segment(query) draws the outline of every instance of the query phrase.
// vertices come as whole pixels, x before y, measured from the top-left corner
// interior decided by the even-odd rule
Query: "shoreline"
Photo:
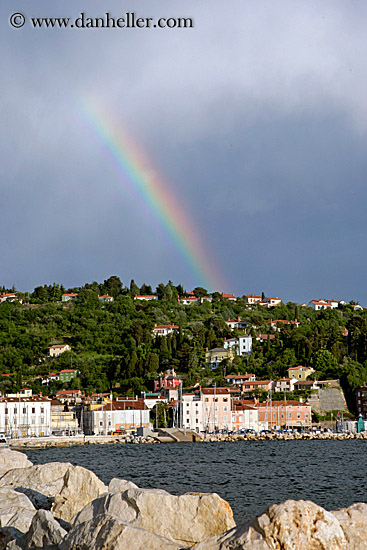
[[[172,443],[183,443],[187,442],[174,439],[170,440],[166,437],[154,436],[135,436],[124,435],[120,436],[60,436],[36,438],[21,438],[8,441],[8,448],[12,450],[26,450],[45,449],[53,447],[66,447],[86,445],[143,444]],[[233,434],[229,435],[225,434],[212,434],[201,437],[195,441],[199,443],[249,441],[267,441],[322,440],[326,441],[335,440],[343,441],[348,440],[367,440],[367,432],[359,433],[332,433],[312,434],[308,433],[280,434],[276,433],[253,435],[255,434]]]

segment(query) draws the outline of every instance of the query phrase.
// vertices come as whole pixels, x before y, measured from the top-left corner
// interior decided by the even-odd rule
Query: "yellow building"
[[[314,372],[315,372],[313,368],[300,365],[296,367],[292,367],[288,369],[288,377],[290,378],[294,378],[298,380],[302,381],[306,380],[308,376]]]

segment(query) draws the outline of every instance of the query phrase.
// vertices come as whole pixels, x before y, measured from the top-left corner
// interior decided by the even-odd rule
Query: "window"
[[[6,406],[5,410],[5,414],[8,414],[8,409]]]
[[[293,413],[289,412],[289,419],[292,419],[292,414]]]
[[[308,418],[309,416],[309,414],[307,413],[305,413],[305,418]]]
[[[197,425],[199,421],[198,420],[197,418],[196,421]]]
[[[23,414],[26,414],[26,408],[23,408]]]
[[[227,402],[228,400],[228,398],[223,398],[223,402]]]
[[[44,412],[44,408],[42,406],[41,408],[41,414],[45,413]]]
[[[103,426],[103,421],[99,421],[99,426]]]
[[[217,411],[218,411],[218,406],[214,406],[214,410]]]
[[[35,407],[32,407],[32,414],[35,414],[36,410],[35,412]]]
[[[18,414],[17,413],[17,409],[15,406],[14,411],[14,415]]]
[[[229,407],[225,406],[223,408],[224,412],[227,412],[228,408]]]
[[[297,413],[297,419],[300,419],[301,417],[300,413]]]

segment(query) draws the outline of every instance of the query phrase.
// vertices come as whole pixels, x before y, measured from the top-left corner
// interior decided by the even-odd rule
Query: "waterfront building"
[[[250,405],[243,402],[239,400],[233,400],[232,405],[232,417],[231,428],[233,431],[246,430],[250,429],[256,431],[254,432],[259,432],[260,428],[259,421],[259,412],[255,404]]]
[[[139,427],[150,428],[150,412],[143,399],[131,397],[119,397],[108,404],[104,404],[92,410],[83,409],[83,420],[84,432],[87,436],[89,432],[98,435],[107,435],[116,432],[128,433],[134,431]]]
[[[204,430],[210,432],[218,430],[226,430],[231,429],[231,393],[228,388],[214,388],[203,388],[201,391],[203,403],[203,420]]]
[[[265,403],[258,403],[257,406],[259,413],[259,422],[262,424],[268,424],[268,429],[277,428],[289,428],[308,429],[312,426],[311,406],[302,402],[293,400],[289,401],[286,400],[282,401],[268,401]]]
[[[15,438],[19,437],[46,436],[51,435],[51,399],[42,396],[18,397],[5,397],[0,400],[0,432],[9,437]]]
[[[356,400],[357,416],[362,415],[363,419],[367,419],[367,385],[363,386],[361,386],[356,392]]]
[[[184,428],[192,430],[197,432],[201,432],[205,431],[204,416],[203,412],[204,404],[201,392],[195,392],[182,395],[182,423]]]
[[[75,412],[75,411],[69,409],[69,407],[58,399],[52,399],[51,404],[51,433],[57,435],[68,435],[75,434],[79,431],[77,418]]]
[[[154,301],[158,300],[158,295],[135,295],[134,298],[134,300],[147,301]]]

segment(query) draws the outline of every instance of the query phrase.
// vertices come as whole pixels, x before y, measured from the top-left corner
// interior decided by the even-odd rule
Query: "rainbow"
[[[151,165],[120,125],[118,127],[107,113],[83,100],[80,111],[84,119],[118,168],[122,183],[131,193],[135,201],[146,207],[151,215],[163,230],[190,270],[197,286],[202,286],[211,291],[223,289],[223,280],[218,270],[200,239],[199,233],[192,220],[172,192],[172,188],[163,182]]]

